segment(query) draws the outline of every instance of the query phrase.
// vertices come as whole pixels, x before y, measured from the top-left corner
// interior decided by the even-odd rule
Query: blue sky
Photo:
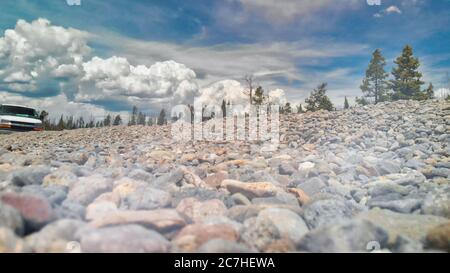
[[[84,63],[95,57],[106,59],[116,56],[124,58],[132,66],[144,65],[149,67],[158,62],[172,60],[195,72],[195,79],[189,78],[188,82],[195,81],[199,89],[214,82],[227,79],[241,80],[245,74],[254,74],[258,82],[267,90],[279,88],[285,90],[288,100],[297,103],[302,102],[314,86],[324,81],[329,82],[329,95],[337,105],[342,104],[344,95],[353,98],[360,95],[359,86],[372,52],[380,47],[388,62],[387,70],[391,71],[393,59],[398,55],[405,44],[411,44],[422,63],[421,69],[426,82],[433,82],[436,88],[446,87],[446,73],[450,68],[450,0],[381,0],[381,5],[369,6],[365,0],[303,0],[156,0],[152,1],[136,0],[80,0],[82,5],[68,5],[65,0],[2,0],[0,4],[0,38],[7,29],[14,29],[20,18],[29,24],[40,17],[48,20],[52,26],[60,26],[66,29],[72,28],[81,31],[90,52],[83,55]],[[66,102],[88,104],[97,109],[108,111],[124,111],[135,101],[139,101],[141,92],[134,93],[134,100],[127,97],[125,102],[104,96],[95,99],[85,92],[98,92],[98,82],[85,86],[81,96],[77,93],[78,83],[73,79],[66,79],[71,84],[61,87],[61,78],[43,79],[48,73],[40,72],[36,90],[29,92],[7,83],[0,84],[1,97],[24,102],[41,98],[51,107],[52,97],[56,102],[64,92]],[[158,106],[168,102],[160,96],[156,99],[148,91],[143,98],[148,102],[149,112],[158,110]],[[9,61],[0,59],[0,70]],[[65,64],[67,58],[59,56],[60,64]],[[186,77],[191,75],[183,70]],[[167,96],[174,95],[168,91]]]

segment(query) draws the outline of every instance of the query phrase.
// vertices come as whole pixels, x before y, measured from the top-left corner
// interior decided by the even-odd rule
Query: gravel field
[[[385,252],[450,252],[450,102],[433,100],[424,102],[401,101],[329,112],[319,112],[281,116],[281,143],[277,149],[262,149],[259,143],[242,142],[228,143],[196,142],[178,143],[173,140],[169,126],[122,126],[54,132],[35,132],[0,135],[0,252],[308,252],[365,252],[374,250]]]

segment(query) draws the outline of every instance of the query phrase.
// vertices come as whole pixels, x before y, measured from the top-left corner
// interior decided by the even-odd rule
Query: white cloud
[[[387,15],[394,14],[402,14],[402,12],[399,7],[395,6],[396,5],[392,5],[387,8],[379,12],[374,14],[374,17],[379,18],[383,17]]]

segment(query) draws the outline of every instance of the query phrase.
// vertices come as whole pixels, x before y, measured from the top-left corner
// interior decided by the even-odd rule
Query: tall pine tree
[[[365,77],[360,87],[363,93],[366,100],[372,101],[376,104],[379,102],[385,101],[387,98],[387,93],[388,83],[386,79],[388,76],[384,69],[386,62],[384,58],[381,53],[381,49],[377,49],[372,53],[372,58],[366,71]]]
[[[316,89],[315,88],[311,94],[305,101],[307,105],[306,108],[309,111],[326,110],[331,111],[335,108],[334,107],[331,101],[326,94],[327,88],[327,83],[321,83]]]
[[[402,54],[395,61],[396,67],[393,69],[392,74],[394,78],[391,82],[391,86],[393,91],[393,95],[392,96],[394,100],[409,99],[419,99],[423,98],[423,92],[420,87],[425,83],[421,80],[422,74],[418,70],[420,63],[418,59],[413,56],[413,51],[412,46],[406,45],[403,50]]]
[[[346,96],[345,98],[344,105],[344,109],[349,109],[349,104]]]

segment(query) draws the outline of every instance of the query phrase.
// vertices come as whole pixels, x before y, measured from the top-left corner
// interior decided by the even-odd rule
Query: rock
[[[232,226],[226,224],[218,225],[213,225],[198,223],[192,224],[185,227],[180,231],[174,239],[173,242],[178,247],[183,250],[188,252],[195,251],[201,246],[205,243],[213,239],[220,239],[233,242],[237,241],[238,235]]]
[[[228,179],[228,173],[224,171],[220,171],[218,172],[208,176],[204,179],[205,184],[212,188],[219,188],[223,180]]]
[[[296,188],[288,188],[287,190],[288,192],[293,194],[297,199],[300,206],[302,206],[307,204],[310,202],[310,198],[302,189]]]
[[[240,243],[234,242],[221,239],[213,239],[209,241],[208,241],[199,247],[198,252],[203,253],[250,253],[254,252],[249,249],[244,245]]]
[[[411,213],[417,209],[421,208],[422,200],[419,199],[405,198],[403,199],[387,201],[374,201],[368,200],[370,201],[366,204],[371,208],[377,207],[383,209],[388,209],[396,212],[403,213]]]
[[[138,224],[143,226],[147,228],[153,229],[159,232],[164,233],[173,232],[171,231],[177,230],[185,225],[185,221],[179,214],[176,210],[172,209],[157,209],[159,210],[142,211],[144,210],[136,211],[132,211],[128,210],[124,211],[113,211],[107,214],[100,218],[95,219],[89,224],[92,226],[97,228],[102,227],[118,225],[133,224]]]
[[[54,220],[54,214],[51,206],[47,200],[41,197],[27,194],[21,194],[15,193],[9,192],[11,193],[4,193],[0,195],[0,201],[14,208],[19,211],[24,221],[25,225],[25,232],[33,231],[39,229],[46,224],[53,220]]]
[[[251,203],[251,201],[246,197],[242,194],[240,193],[236,193],[231,195],[231,198],[236,205],[250,205]]]
[[[46,175],[43,179],[43,186],[52,186],[54,185],[59,186],[70,187],[78,180],[77,176],[73,173],[69,171],[65,170],[58,170]]]
[[[186,187],[188,188],[183,188],[178,191],[171,192],[172,196],[172,206],[175,207],[184,199],[190,197],[195,198],[200,201],[204,201],[212,199],[218,199],[222,201],[228,207],[233,206],[234,204],[230,196],[223,190],[219,191],[205,188],[193,187]]]
[[[309,196],[311,196],[318,193],[327,186],[326,185],[320,178],[314,177],[298,185],[297,188],[301,189],[301,190]]]
[[[373,197],[375,197],[392,193],[397,193],[402,195],[406,195],[411,191],[410,189],[397,184],[393,182],[375,182],[375,185],[369,190],[369,194]]]
[[[61,204],[65,199],[67,195],[65,188],[58,186],[54,186],[44,187],[37,185],[30,185],[22,187],[22,193],[30,194],[31,195],[40,196],[48,200],[52,206],[55,205]]]
[[[125,196],[121,200],[120,209],[141,210],[150,210],[160,208],[168,207],[171,203],[171,196],[166,192],[162,190],[146,187],[146,188],[136,191]]]
[[[315,164],[311,162],[304,162],[299,164],[298,170],[304,172],[304,171],[308,171],[314,168],[315,166]]]
[[[81,248],[82,252],[93,253],[143,253],[168,252],[170,248],[170,242],[166,240],[163,236],[152,230],[145,229],[144,227],[136,225],[124,225],[122,226],[108,227],[90,230],[81,235]]]
[[[383,229],[368,221],[358,220],[350,220],[339,224],[320,228],[307,233],[300,241],[297,246],[298,249],[302,251],[324,253],[337,253],[360,252],[370,252],[372,244],[375,244],[382,249],[388,246],[388,233]]]
[[[377,163],[375,167],[379,175],[384,175],[388,174],[399,173],[401,169],[400,170],[400,166],[397,162],[389,160],[382,160]]]
[[[93,175],[86,177],[81,177],[78,182],[74,184],[72,188],[69,191],[67,198],[67,200],[79,203],[85,206],[92,202],[96,197],[105,192],[112,190],[112,181],[105,178],[99,175]]]
[[[337,224],[345,220],[351,219],[355,215],[363,209],[348,201],[333,199],[328,200],[319,200],[308,205],[304,207],[303,218],[310,229],[314,229],[323,226]]]
[[[290,239],[295,243],[296,243],[309,231],[307,226],[301,217],[295,213],[291,211],[286,209],[273,208],[269,208],[261,211],[258,215],[256,219],[256,224],[258,225],[260,221],[265,222],[266,220],[272,222],[277,229],[281,237],[286,237]]]
[[[77,238],[75,236],[76,232],[87,224],[78,220],[67,219],[63,219],[51,223],[47,225],[38,232],[31,234],[24,239],[32,252],[43,253],[57,253],[66,252],[70,242],[76,241]]]
[[[21,186],[37,184],[38,185],[42,184],[44,177],[51,172],[49,167],[42,165],[38,165],[36,166],[28,166],[24,168],[19,169],[13,172],[10,179],[13,183],[15,185],[21,187]]]
[[[446,223],[435,227],[428,231],[427,235],[426,236],[426,244],[428,248],[437,249],[444,250],[442,251],[450,252],[450,221]]]
[[[91,220],[98,219],[103,217],[109,214],[109,213],[117,211],[117,206],[115,203],[111,202],[94,202],[92,203],[86,207],[85,214],[85,219],[90,221]]]
[[[202,202],[199,201],[194,198],[186,198],[181,201],[178,205],[176,209],[179,213],[188,217],[191,221],[196,222],[201,222],[205,220],[209,217],[216,216],[221,216],[226,215],[227,209],[223,202],[217,199],[213,199]]]
[[[16,253],[27,252],[27,250],[26,246],[23,241],[15,235],[14,231],[8,228],[1,226],[0,227],[0,253]]]
[[[450,203],[449,194],[450,194],[447,190],[447,192],[432,193],[428,193],[423,203],[422,207],[422,211],[424,214],[428,214],[440,216],[448,218],[450,218]]]
[[[280,175],[291,175],[295,172],[297,171],[295,169],[291,164],[287,163],[283,163],[278,166],[278,170]]]
[[[267,251],[272,244],[278,240],[282,239],[280,232],[275,224],[270,219],[264,218],[257,219],[257,217],[253,217],[245,220],[244,225],[244,230],[240,236],[241,241],[252,248],[261,251]]]
[[[13,230],[16,234],[21,235],[23,234],[24,230],[24,224],[19,211],[12,207],[2,202],[0,202],[0,227],[4,227]]]
[[[279,188],[268,182],[259,182],[247,183],[234,180],[224,180],[221,185],[221,187],[225,188],[232,194],[237,192],[241,193],[245,196],[250,200],[256,197],[266,197],[275,196],[280,190]]]
[[[369,221],[381,227],[387,231],[390,238],[390,242],[394,243],[399,235],[409,238],[416,241],[422,241],[425,237],[428,231],[433,228],[448,221],[448,219],[436,216],[426,215],[421,215],[403,214],[376,208],[357,215],[355,218]]]
[[[62,219],[64,218],[81,220],[84,219],[85,215],[85,207],[82,205],[73,201],[65,200],[61,205],[56,207],[55,209],[55,213],[58,219]]]
[[[293,195],[283,192],[278,192],[275,196],[271,197],[256,198],[252,199],[252,203],[255,204],[275,204],[273,205],[279,204],[283,204],[293,206],[299,206],[298,201]]]

